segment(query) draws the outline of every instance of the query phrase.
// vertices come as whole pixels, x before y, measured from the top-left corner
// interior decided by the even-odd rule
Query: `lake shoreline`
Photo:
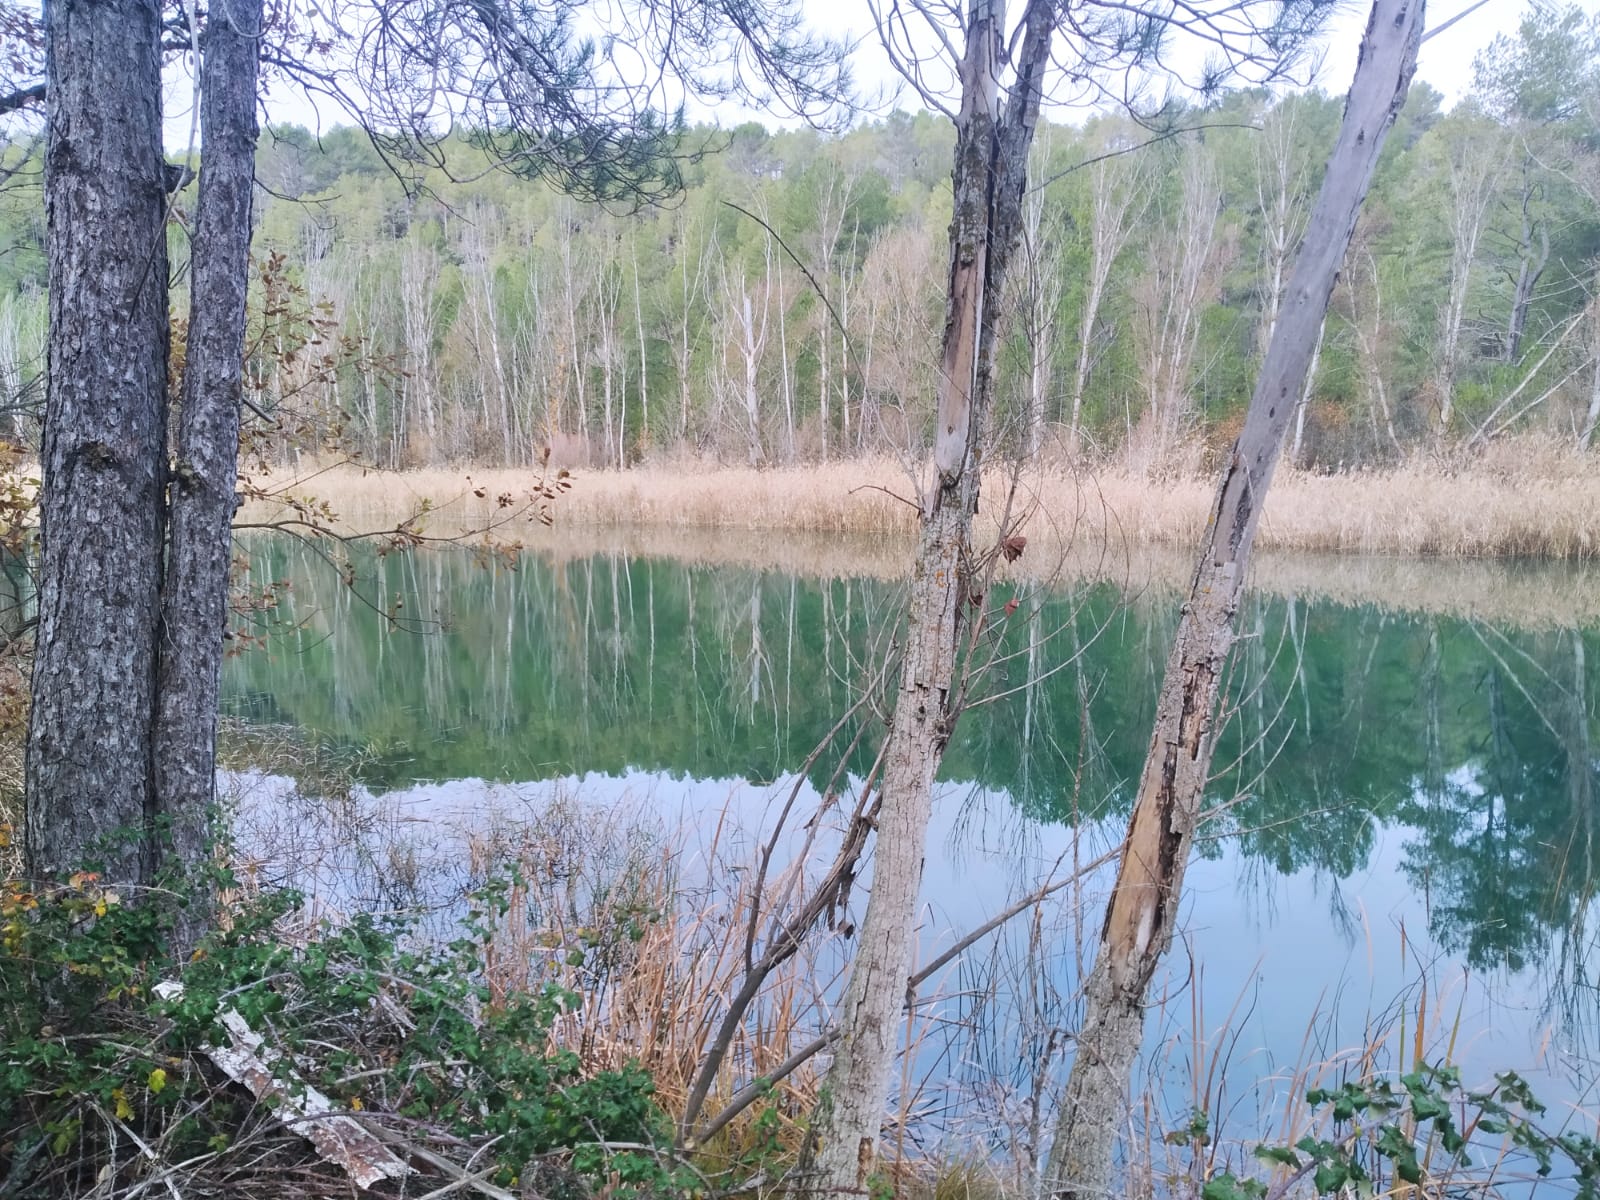
[[[1506,479],[1417,468],[1381,476],[1330,477],[1291,473],[1275,485],[1251,573],[1251,587],[1267,594],[1544,628],[1600,624],[1600,472],[1549,472],[1542,489],[1526,479],[1522,504],[1525,532],[1545,513],[1545,537],[1561,554],[1466,553],[1481,542],[1478,511],[1467,497],[1496,494],[1509,506]],[[494,536],[559,565],[599,555],[670,559],[697,567],[778,570],[804,578],[905,580],[915,552],[915,524],[910,507],[887,493],[909,491],[906,480],[889,481],[889,464],[875,462],[760,471],[722,467],[695,472],[646,467],[624,472],[583,472],[551,506],[552,526],[524,518],[498,525]],[[1160,496],[1147,481],[1082,478],[1070,481],[1074,506],[1067,521],[1066,477],[1044,474],[1018,485],[1016,506],[1031,508],[1022,527],[1029,544],[1018,563],[998,563],[997,581],[1010,586],[1109,581],[1131,598],[1176,603],[1189,578],[1211,486],[1200,479],[1173,482]],[[485,525],[506,519],[498,497],[524,495],[535,478],[529,471],[450,469],[376,473],[342,466],[286,487],[296,496],[326,500],[345,534],[388,528],[417,513],[428,535],[474,540]],[[1404,519],[1435,526],[1430,542],[1407,534],[1401,519],[1381,520],[1375,496],[1388,487],[1394,494],[1427,493],[1432,507]],[[1367,507],[1338,510],[1317,501],[1318,492],[1344,484]],[[258,500],[241,513],[243,523],[270,523],[288,511]],[[993,540],[993,525],[980,515],[979,542]],[[1092,512],[1078,499],[1100,496]],[[740,485],[748,485],[743,504],[734,501]],[[1559,498],[1552,507],[1540,499],[1544,491]],[[1006,494],[994,483],[987,495]]]
[[[1482,458],[1464,466],[1417,460],[1386,470],[1332,475],[1281,471],[1269,495],[1258,539],[1259,549],[1429,559],[1536,559],[1584,562],[1600,558],[1600,471],[1581,455],[1546,451]],[[915,534],[917,482],[912,472],[894,459],[870,458],[802,466],[759,468],[696,462],[572,473],[571,487],[550,505],[557,528],[613,527],[903,537]],[[1055,546],[1102,547],[1108,555],[1138,547],[1193,547],[1209,518],[1216,480],[1208,474],[1153,479],[1118,467],[1087,471],[1046,464],[1011,474],[992,467],[986,477],[977,535],[991,534],[1007,506],[1031,542]],[[522,496],[540,478],[536,470],[461,466],[382,472],[346,466],[319,471],[294,492],[327,501],[352,528],[365,521],[396,519],[426,503],[430,521],[468,526],[494,516],[500,495]],[[270,514],[270,507],[256,503],[253,520]],[[277,478],[261,481],[276,489],[285,483]]]

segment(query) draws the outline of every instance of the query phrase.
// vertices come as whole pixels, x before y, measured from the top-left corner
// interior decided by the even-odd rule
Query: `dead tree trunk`
[[[1289,458],[1291,466],[1300,466],[1304,435],[1306,413],[1311,401],[1326,330],[1326,319],[1319,327],[1315,345],[1304,385],[1295,411],[1294,430]]]
[[[1501,361],[1509,364],[1518,362],[1520,356],[1528,318],[1537,288],[1549,262],[1551,250],[1548,225],[1534,212],[1541,195],[1543,185],[1532,178],[1536,164],[1531,155],[1525,155],[1521,166],[1523,180],[1520,192],[1521,227],[1516,243],[1518,267]]]
[[[1049,1164],[1049,1191],[1064,1197],[1098,1197],[1111,1195],[1116,1134],[1128,1108],[1127,1081],[1143,1037],[1145,996],[1154,971],[1172,939],[1183,877],[1215,743],[1214,715],[1223,669],[1235,636],[1236,614],[1261,509],[1303,386],[1321,323],[1384,140],[1409,88],[1423,29],[1425,0],[1375,0],[1337,143],[1301,248],[1241,434],[1225,469],[1160,692],[1155,723],[1115,887],[1109,900],[1097,959],[1085,987],[1086,1009]]]
[[[640,429],[639,440],[641,455],[648,451],[650,438],[648,392],[649,367],[646,330],[642,315],[642,300],[637,251],[637,229],[630,243],[633,275],[635,308],[635,327],[638,344],[639,362]]]
[[[1045,217],[1044,193],[1040,189],[1030,195],[1026,208],[1023,248],[1026,255],[1026,277],[1023,290],[1026,304],[1026,332],[1030,355],[1027,411],[1024,432],[1024,454],[1029,461],[1035,459],[1043,447],[1055,361],[1056,319],[1063,287],[1060,248]]]
[[[49,266],[48,390],[41,463],[41,568],[26,775],[28,863],[35,875],[74,870],[95,858],[109,883],[143,883],[150,868],[148,828],[154,815],[149,732],[156,696],[156,619],[161,581],[166,451],[168,280],[161,108],[160,5],[154,0],[53,0],[44,13],[47,61],[46,241]]]
[[[251,223],[250,218],[257,134],[255,94],[263,0],[213,0],[202,43],[201,120],[204,145],[193,244],[191,310],[182,402],[176,438],[176,466],[169,498],[170,546],[162,599],[154,760],[155,790],[170,824],[175,861],[192,866],[203,861],[215,791],[215,739],[218,690],[228,604],[232,522],[235,510]]]
[[[933,474],[922,502],[922,530],[905,635],[900,682],[886,748],[872,885],[856,958],[839,1011],[840,1043],[823,1085],[822,1105],[815,1125],[814,1188],[818,1194],[865,1193],[876,1168],[877,1141],[887,1099],[891,1067],[898,1048],[934,777],[961,705],[955,668],[969,600],[982,601],[968,591],[970,529],[978,497],[978,450],[991,403],[995,332],[1007,267],[1020,236],[1023,188],[1053,29],[1053,0],[1030,0],[1023,19],[1023,41],[1014,64],[1016,75],[1002,112],[1000,77],[1005,31],[1004,0],[973,0],[967,22],[953,176],[954,207]]]

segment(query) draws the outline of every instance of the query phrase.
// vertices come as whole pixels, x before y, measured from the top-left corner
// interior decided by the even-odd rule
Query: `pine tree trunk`
[[[170,497],[170,550],[162,604],[154,762],[155,786],[162,810],[170,819],[173,852],[178,863],[197,864],[206,851],[215,792],[215,741],[219,680],[228,610],[232,520],[235,512],[254,164],[257,137],[256,84],[263,0],[213,0],[202,43],[201,118],[204,146],[193,235],[191,311],[182,401],[176,436],[176,466]]]
[[[92,859],[111,883],[143,883],[152,865],[145,835],[153,820],[150,732],[156,689],[156,629],[162,566],[168,326],[165,171],[161,144],[160,5],[154,0],[51,0],[45,11],[48,92],[46,198],[49,291],[48,386],[42,457],[40,586],[26,774],[28,862],[35,875],[72,871]]]
[[[1424,0],[1375,0],[1339,137],[1299,253],[1246,419],[1221,481],[1159,697],[1154,729],[1096,959],[1085,987],[1085,1012],[1046,1176],[1051,1192],[1060,1196],[1097,1198],[1112,1194],[1117,1130],[1130,1110],[1128,1091],[1131,1068],[1142,1043],[1147,987],[1174,934],[1185,870],[1213,752],[1215,708],[1261,510],[1311,363],[1316,340],[1381,148],[1407,93],[1424,25]]]

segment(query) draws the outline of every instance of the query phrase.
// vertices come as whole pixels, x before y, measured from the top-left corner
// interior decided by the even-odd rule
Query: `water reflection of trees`
[[[517,572],[476,567],[466,554],[419,555],[367,564],[374,594],[445,626],[438,637],[400,633],[350,599],[342,584],[287,545],[253,546],[251,571],[261,580],[291,578],[277,635],[231,664],[226,703],[238,715],[291,723],[368,749],[367,783],[382,788],[420,778],[544,778],[571,773],[640,770],[706,778],[772,779],[798,768],[883,653],[900,593],[875,580],[802,580],[779,572],[705,567],[607,554],[551,565],[528,559]],[[1594,893],[1594,631],[1522,631],[1451,619],[1280,598],[1252,601],[1229,687],[1231,717],[1219,737],[1213,830],[1235,836],[1247,859],[1269,874],[1313,872],[1334,883],[1367,866],[1384,826],[1403,826],[1404,870],[1428,902],[1433,937],[1478,968],[1545,964],[1570,986],[1586,977],[1586,911]],[[999,698],[966,713],[945,761],[944,776],[1007,792],[1028,816],[1069,822],[1123,810],[1141,762],[1175,615],[1170,604],[1097,586],[1057,593],[1019,592],[987,686]],[[856,749],[863,770],[874,752],[868,737]]]
[[[1571,631],[1519,635],[1472,626],[1462,634],[1454,662],[1444,648],[1433,654],[1421,678],[1428,723],[1429,753],[1398,816],[1415,832],[1407,845],[1406,873],[1430,896],[1430,927],[1436,940],[1477,967],[1516,970],[1547,957],[1559,979],[1575,987],[1586,977],[1587,913],[1595,893],[1594,837],[1596,760],[1593,747],[1593,680],[1587,669],[1589,635]]]

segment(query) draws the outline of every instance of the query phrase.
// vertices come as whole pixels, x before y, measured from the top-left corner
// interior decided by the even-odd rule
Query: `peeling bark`
[[[1023,190],[1053,29],[1051,0],[1031,0],[1024,14],[1015,77],[1001,110],[1005,0],[973,0],[967,21],[953,175],[953,207],[947,313],[943,337],[933,469],[922,503],[922,533],[913,574],[898,693],[886,743],[871,892],[854,964],[839,1010],[840,1042],[823,1084],[807,1186],[819,1194],[867,1193],[876,1168],[878,1139],[900,1032],[935,774],[959,713],[962,693],[956,667],[968,603],[969,538],[978,496],[978,456],[992,390],[996,326],[1007,268],[1021,236]]]
[[[1311,363],[1314,346],[1383,143],[1408,89],[1424,24],[1424,0],[1375,0],[1337,143],[1302,245],[1241,433],[1224,472],[1160,692],[1155,723],[1116,883],[1108,904],[1097,959],[1085,986],[1086,1010],[1048,1168],[1049,1190],[1060,1197],[1096,1197],[1111,1194],[1117,1129],[1128,1111],[1127,1082],[1142,1039],[1147,987],[1173,936],[1185,868],[1214,749],[1216,704],[1220,678],[1235,636],[1237,610],[1261,509]]]

